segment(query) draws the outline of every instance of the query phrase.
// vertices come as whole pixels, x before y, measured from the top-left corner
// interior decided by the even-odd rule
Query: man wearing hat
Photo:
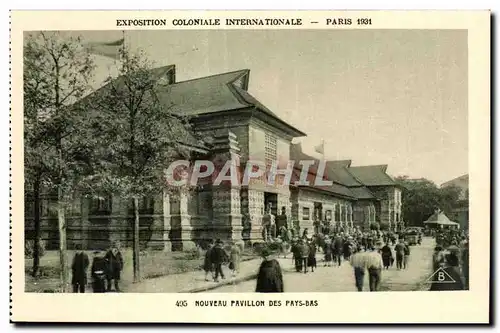
[[[89,259],[86,253],[82,249],[80,244],[76,244],[76,251],[72,263],[72,278],[73,292],[76,293],[80,292],[81,293],[85,293],[85,288],[87,281],[87,270],[89,266]]]
[[[115,291],[118,292],[120,291],[119,284],[121,273],[124,264],[122,255],[119,250],[117,242],[113,242],[111,249],[107,252],[105,258],[108,264],[107,277],[107,291],[111,291],[111,281],[114,281]]]
[[[94,293],[104,293],[106,290],[105,286],[105,282],[108,265],[106,259],[101,256],[101,251],[93,251],[94,256],[91,268],[92,286]]]
[[[211,252],[211,261],[213,265],[215,273],[214,277],[214,281],[218,283],[218,279],[219,275],[220,275],[222,279],[226,279],[222,270],[222,265],[223,263],[228,261],[228,256],[223,247],[223,242],[219,239],[218,238]]]

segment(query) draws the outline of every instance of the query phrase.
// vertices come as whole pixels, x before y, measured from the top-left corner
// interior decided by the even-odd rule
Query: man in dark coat
[[[388,243],[386,243],[381,249],[381,254],[383,262],[383,264],[385,269],[388,270],[391,265],[392,265],[393,259],[392,255],[392,251]]]
[[[338,234],[335,239],[332,243],[332,248],[335,259],[337,259],[339,267],[340,266],[341,266],[342,261],[343,241],[343,240]]]
[[[211,259],[211,253],[214,246],[214,241],[212,240],[209,241],[207,252],[206,250],[204,261],[203,268],[205,272],[205,281],[209,281],[208,276],[211,273],[213,276],[213,265]]]
[[[280,231],[282,228],[287,229],[288,227],[286,211],[286,207],[283,206],[281,210],[281,215],[280,215],[276,217],[276,229]]]
[[[211,252],[211,261],[213,265],[215,271],[214,280],[215,282],[219,282],[218,281],[219,274],[223,280],[225,278],[224,274],[222,270],[222,265],[223,263],[228,261],[228,256],[223,247],[223,242],[219,239],[218,239],[215,244]]]
[[[89,259],[86,253],[82,251],[81,246],[77,244],[76,248],[76,252],[73,259],[72,264],[72,278],[73,292],[76,293],[80,292],[81,293],[85,293],[85,288],[87,281],[87,270],[89,266]]]
[[[264,259],[260,266],[257,278],[256,292],[263,293],[275,293],[284,292],[283,274],[280,265],[278,261],[274,259],[268,259],[269,253],[266,249],[264,249],[262,255]]]
[[[292,242],[292,246],[291,251],[292,251],[294,264],[297,272],[300,272],[302,268],[302,261],[300,241],[298,239],[294,239]]]
[[[93,293],[103,293],[106,291],[105,282],[108,265],[106,259],[102,257],[100,251],[94,251],[94,257],[92,262],[91,271],[92,283]]]
[[[313,241],[308,243],[309,249],[308,257],[307,260],[307,264],[309,268],[310,266],[313,273],[315,271],[313,270],[317,267],[316,256],[316,246]]]
[[[343,255],[345,260],[350,260],[350,257],[354,248],[354,245],[351,237],[347,237],[349,238],[344,242],[343,247]]]
[[[120,291],[119,284],[120,279],[123,268],[124,263],[123,262],[123,258],[116,242],[112,247],[106,254],[105,258],[108,264],[107,277],[107,291],[111,291],[111,281],[114,281],[115,291],[118,292]]]

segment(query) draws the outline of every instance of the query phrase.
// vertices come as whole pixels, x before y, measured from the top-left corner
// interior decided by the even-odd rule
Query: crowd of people
[[[464,231],[452,229],[445,229],[443,230],[435,230],[432,234],[436,240],[436,246],[433,255],[433,271],[436,272],[440,270],[445,270],[447,277],[446,284],[439,281],[432,281],[431,290],[439,291],[450,290],[469,290],[469,245],[468,234]]]
[[[363,231],[357,227],[349,230],[332,230],[329,234],[317,233],[310,235],[308,229],[304,229],[299,238],[295,230],[281,230],[280,235],[274,240],[280,245],[280,252],[286,259],[287,253],[291,252],[296,271],[303,273],[313,272],[317,267],[317,253],[323,253],[324,267],[339,267],[345,262],[349,262],[354,269],[357,290],[362,291],[364,278],[366,271],[369,278],[370,291],[377,291],[380,285],[382,270],[387,270],[395,264],[398,270],[408,269],[410,253],[410,245],[405,240],[406,233],[375,230]],[[418,237],[418,244],[421,244],[422,236],[421,233]]]
[[[111,292],[113,285],[116,292],[120,291],[119,282],[124,263],[122,254],[117,243],[113,243],[110,249],[106,252],[97,250],[93,252],[94,256],[91,265],[87,254],[82,250],[81,246],[77,245],[75,254],[73,258],[71,269],[72,269],[72,284],[74,293],[85,293],[88,282],[88,269],[90,265],[91,288],[93,292],[98,293]]]
[[[217,239],[216,241],[212,240],[209,242],[207,251],[205,253],[203,268],[205,272],[205,281],[210,281],[209,276],[217,283],[219,280],[219,276],[222,280],[226,278],[222,266],[227,263],[233,277],[238,275],[241,258],[241,248],[235,242],[231,242],[229,250],[225,250],[223,241]]]
[[[333,232],[328,235],[317,234],[308,242],[313,246],[317,246],[324,254],[324,265],[328,267],[335,266],[340,267],[344,261],[349,261],[354,271],[355,284],[358,291],[363,291],[364,276],[368,274],[370,291],[378,291],[383,269],[390,269],[396,260],[397,269],[407,269],[410,255],[410,247],[408,243],[404,241],[405,236],[403,232],[398,233],[378,230],[362,231],[358,228],[347,231],[341,231]]]
[[[235,277],[238,275],[241,258],[241,247],[235,242],[230,242],[226,248],[222,240],[218,239],[209,241],[208,248],[205,254],[203,266],[205,273],[205,281],[210,281],[210,277],[215,282],[219,282],[219,278],[226,279],[223,268],[227,264],[232,276]],[[263,248],[261,255],[263,259],[258,270],[256,288],[256,292],[268,293],[269,292],[284,292],[283,274],[279,263],[276,259],[270,258],[270,252],[267,248]]]

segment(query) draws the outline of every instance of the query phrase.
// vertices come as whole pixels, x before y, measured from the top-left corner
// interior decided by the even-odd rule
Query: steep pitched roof
[[[319,190],[329,192],[342,197],[353,198],[354,200],[355,195],[351,192],[349,188],[340,184],[333,182],[333,184],[328,186],[322,185],[315,185],[315,183],[317,176],[314,172],[308,172],[306,179],[310,185],[298,185],[299,187],[303,187],[314,190]],[[300,178],[302,170],[298,168],[294,168],[292,172],[291,184],[295,184]],[[324,179],[327,177],[323,177],[323,180],[331,180],[329,179]]]
[[[328,175],[335,179],[342,184],[348,187],[351,192],[356,198],[361,199],[375,199],[375,197],[369,189],[349,172],[348,168],[351,164],[351,160],[344,160],[340,161],[327,161],[327,169]]]
[[[439,211],[437,211],[423,223],[431,224],[435,224],[434,223],[442,225],[456,225],[457,223],[450,220],[443,212]]]
[[[347,186],[362,186],[363,184],[356,179],[353,175],[348,172],[346,165],[350,165],[350,161],[347,163],[340,163],[346,161],[328,161],[327,166],[328,174],[332,174],[341,183]]]
[[[79,106],[92,105],[92,99],[98,98],[109,91],[114,88],[118,90],[127,88],[125,87],[126,82],[124,76],[120,76],[109,82],[78,101],[73,106]],[[159,84],[161,80],[165,79],[169,81],[168,83],[170,84],[175,82],[175,65],[168,65],[149,70],[153,77],[153,80],[158,83],[158,87],[162,87],[164,86]],[[185,136],[179,143],[201,152],[206,152],[208,148],[205,142],[201,139],[196,137],[195,133],[188,132]],[[99,110],[95,110],[92,106],[87,112],[99,112]],[[180,125],[180,120],[175,120],[171,120],[174,122],[178,121]]]
[[[232,72],[209,76],[180,82],[174,84],[161,87],[158,92],[159,99],[166,104],[172,106],[172,110],[183,115],[192,116],[201,114],[231,110],[244,108],[250,106],[237,97],[230,88],[229,85],[243,75],[247,74],[249,70],[241,70]]]
[[[340,182],[336,174],[328,168],[328,164],[325,165],[325,171],[323,175],[323,180],[329,180],[333,182],[333,184],[328,186],[319,186],[313,185],[317,176],[317,172],[319,167],[319,159],[318,159],[306,154],[302,151],[301,144],[290,144],[290,159],[295,162],[292,177],[292,184],[299,180],[302,168],[302,166],[298,161],[305,160],[315,161],[315,163],[309,167],[307,178],[306,178],[310,185],[306,187],[330,192],[344,197],[355,198],[357,197],[351,192],[349,188]]]
[[[393,186],[398,184],[386,173],[387,165],[373,165],[371,166],[359,166],[347,168],[348,171],[359,181],[364,185],[369,186]]]
[[[376,198],[373,194],[367,187],[363,186],[358,186],[360,187],[349,187],[349,190],[359,199],[376,199]]]
[[[195,116],[214,113],[223,112],[247,108],[253,108],[273,118],[283,125],[295,136],[306,136],[303,132],[280,119],[277,115],[259,101],[247,91],[249,79],[249,69],[241,70],[204,77],[180,82],[162,87],[158,92],[159,100],[171,106],[173,111],[186,116]]]

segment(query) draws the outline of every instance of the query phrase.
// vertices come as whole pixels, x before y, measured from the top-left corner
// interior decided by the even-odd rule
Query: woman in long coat
[[[302,268],[301,251],[300,243],[299,240],[295,239],[293,240],[292,241],[292,245],[291,250],[293,257],[293,261],[297,272],[300,272]]]
[[[310,242],[308,243],[309,249],[307,261],[307,265],[309,268],[310,266],[313,273],[315,271],[313,270],[317,267],[316,256],[316,244],[313,243],[315,242]]]
[[[332,242],[328,236],[325,240],[324,248],[323,249],[325,257],[325,266],[331,266],[331,263],[333,260]]]
[[[204,261],[203,268],[205,272],[205,281],[209,281],[208,277],[210,273],[211,274],[213,279],[213,264],[211,260],[211,253],[214,245],[214,241],[212,240],[209,241],[207,252],[206,250]]]
[[[273,293],[284,292],[283,274],[280,265],[278,261],[274,259],[268,259],[269,252],[265,249],[262,254],[265,260],[261,263],[257,277],[256,292],[263,293]]]
[[[229,262],[230,260],[229,266],[229,268],[232,272],[232,276],[236,276],[239,271],[241,258],[241,250],[239,246],[234,242],[233,241],[230,251],[230,255]]]
[[[389,268],[392,264],[393,260],[392,253],[392,251],[387,242],[381,249],[381,253],[383,264],[385,269],[389,269]]]

